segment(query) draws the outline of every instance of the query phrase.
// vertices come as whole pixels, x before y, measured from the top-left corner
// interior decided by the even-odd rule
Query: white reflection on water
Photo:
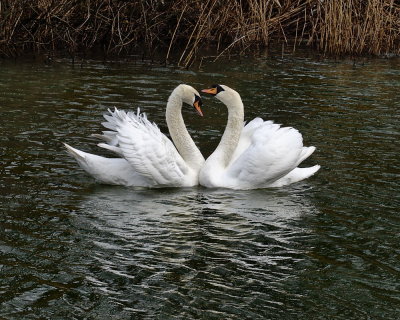
[[[231,222],[228,218],[232,219],[237,224],[267,223],[282,227],[292,220],[297,219],[304,215],[317,213],[317,209],[308,201],[307,194],[293,188],[274,190],[260,190],[236,191],[225,189],[209,189],[199,188],[155,190],[139,189],[129,189],[116,187],[98,186],[95,191],[85,197],[80,204],[81,214],[86,214],[105,227],[117,229],[121,227],[121,232],[127,229],[138,231],[150,221],[155,224],[170,223],[178,223],[181,219],[185,220],[190,219],[194,220],[200,219],[202,215],[206,218],[214,216],[213,222],[220,222],[225,226]],[[305,184],[300,187],[304,190],[307,188]]]
[[[85,251],[96,267],[87,267],[85,277],[90,286],[109,295],[103,305],[109,307],[116,301],[127,310],[133,307],[141,312],[151,314],[168,315],[172,310],[179,310],[182,304],[190,305],[190,310],[202,310],[205,299],[210,309],[206,312],[218,311],[228,317],[235,310],[224,307],[224,301],[228,301],[243,309],[243,297],[248,298],[247,309],[259,314],[259,302],[264,305],[263,312],[275,308],[285,300],[295,298],[281,293],[285,281],[294,277],[297,263],[305,258],[301,242],[312,235],[304,226],[297,223],[302,217],[319,213],[307,197],[307,184],[301,184],[295,189],[237,191],[221,189],[212,190],[201,188],[152,190],[143,190],[114,187],[98,186],[83,198],[79,206],[76,223],[86,245],[91,248]],[[181,310],[180,316],[188,316]],[[176,301],[177,294],[181,302]]]

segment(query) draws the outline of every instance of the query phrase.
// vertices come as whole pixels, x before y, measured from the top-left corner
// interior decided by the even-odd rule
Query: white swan
[[[252,189],[270,187],[279,187],[305,179],[309,177],[319,170],[319,165],[307,168],[296,168],[300,163],[314,152],[315,147],[303,147],[302,136],[295,128],[283,128],[271,121],[264,121],[260,118],[256,118],[243,127],[244,109],[239,93],[224,85],[214,85],[209,89],[205,89],[201,91],[213,95],[228,107],[228,120],[226,128],[218,146],[206,161],[200,172],[199,179],[200,184],[208,188],[221,187],[235,189]]]
[[[200,94],[192,87],[182,84],[173,90],[168,100],[166,111],[166,120],[171,137],[175,145],[160,131],[156,124],[150,122],[145,115],[138,110],[137,114],[117,110],[113,111],[109,110],[110,115],[105,115],[106,122],[102,124],[112,131],[104,131],[102,135],[93,135],[107,142],[98,145],[119,154],[119,158],[106,158],[81,151],[64,144],[68,151],[85,171],[101,183],[119,185],[149,187],[186,187],[198,185],[198,174],[205,160],[200,151],[196,146],[186,128],[181,112],[182,104],[186,103],[194,106],[199,114],[202,115]]]

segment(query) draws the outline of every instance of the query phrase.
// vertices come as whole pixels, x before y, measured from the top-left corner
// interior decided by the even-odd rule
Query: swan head
[[[198,91],[191,86],[189,85],[184,84],[180,84],[174,91],[178,93],[182,100],[182,102],[191,105],[196,109],[197,113],[201,116],[203,116],[203,114],[201,108],[202,104],[202,100]]]
[[[210,94],[214,96],[228,107],[236,105],[238,101],[242,101],[238,92],[225,85],[213,84],[210,89],[205,89],[201,90],[202,92]]]

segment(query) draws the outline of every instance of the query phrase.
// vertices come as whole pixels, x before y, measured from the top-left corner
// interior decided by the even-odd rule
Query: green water
[[[400,254],[399,181],[400,59],[374,60],[354,64],[349,61],[318,61],[308,58],[260,58],[210,63],[197,70],[190,71],[139,63],[106,63],[94,61],[73,65],[68,60],[55,62],[50,65],[22,62],[0,62],[0,274],[0,318],[8,319],[400,319]],[[89,135],[101,132],[102,114],[110,107],[135,110],[139,105],[165,133],[164,108],[170,91],[179,83],[189,83],[199,90],[214,83],[227,84],[241,93],[245,107],[245,119],[250,120],[257,116],[297,128],[303,135],[305,146],[315,145],[318,149],[303,165],[321,164],[321,170],[308,180],[284,188],[247,191],[197,188],[152,190],[100,185],[86,175],[64,151],[62,141],[82,150],[108,156]],[[202,119],[189,107],[184,110],[184,117],[194,139],[204,154],[209,155],[217,144],[226,121],[226,109],[216,100],[205,96]]]

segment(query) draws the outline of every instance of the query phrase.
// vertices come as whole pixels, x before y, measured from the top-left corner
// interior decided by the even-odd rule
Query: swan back
[[[296,168],[302,161],[312,154],[314,147],[303,147],[302,135],[295,129],[289,127],[284,128],[270,121],[264,121],[260,118],[256,118],[243,128],[243,106],[239,93],[225,85],[213,85],[211,89],[206,89],[202,91],[213,95],[228,107],[228,122],[220,143],[215,151],[207,160],[200,173],[200,184],[209,187],[222,187],[236,189],[248,189],[263,188],[273,186],[281,186],[302,180],[317,172],[320,166],[310,168]]]

